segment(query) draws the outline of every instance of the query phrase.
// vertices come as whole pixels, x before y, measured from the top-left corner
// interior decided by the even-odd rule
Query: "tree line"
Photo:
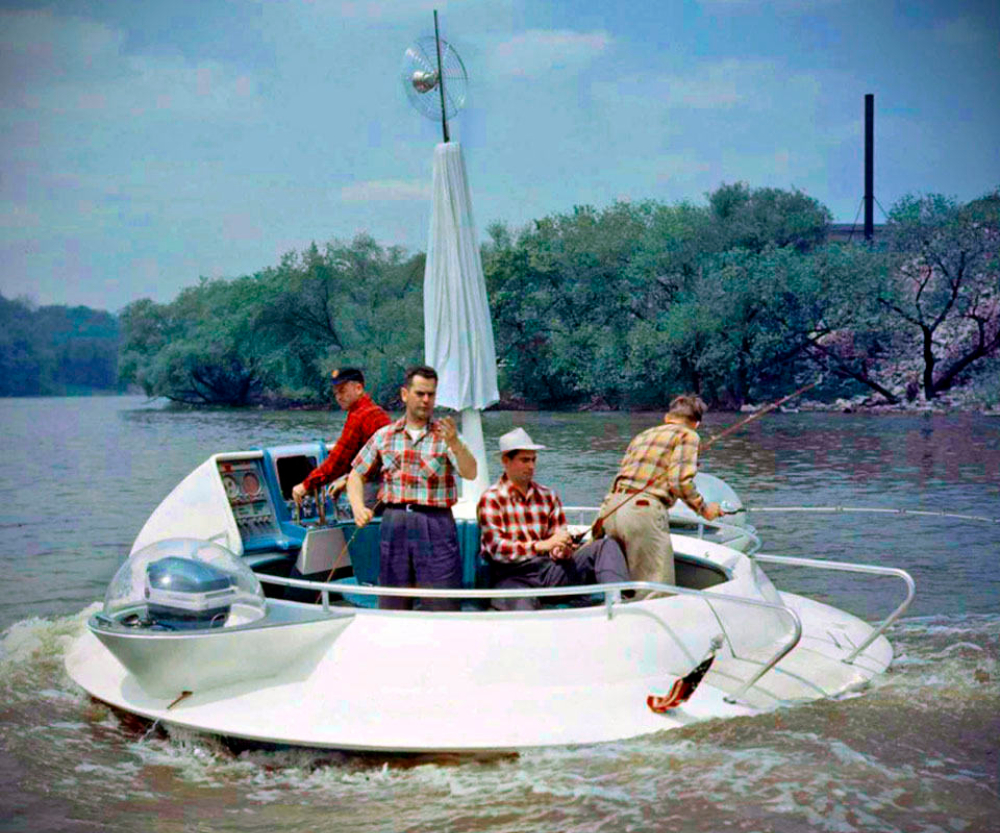
[[[618,202],[606,208],[580,207],[514,228],[501,223],[491,225],[481,255],[494,324],[501,392],[507,406],[549,408],[658,408],[678,390],[696,391],[715,407],[733,408],[773,398],[823,372],[825,382],[810,395],[828,399],[868,394],[876,403],[935,398],[959,385],[977,384],[986,399],[1000,399],[1000,190],[965,205],[939,195],[907,196],[894,205],[875,245],[835,243],[827,239],[832,215],[821,203],[801,192],[735,183],[708,193],[706,203]],[[337,365],[361,365],[377,400],[393,406],[404,367],[423,361],[422,285],[425,255],[379,245],[366,234],[288,254],[276,266],[232,280],[203,280],[164,305],[146,299],[130,304],[120,315],[119,379],[154,395],[193,405],[318,404],[330,401],[329,370]]]
[[[120,335],[118,318],[110,313],[82,306],[72,307],[57,305],[39,307],[23,299],[7,299],[0,293],[0,396],[64,395],[118,390],[120,385],[117,372]]]

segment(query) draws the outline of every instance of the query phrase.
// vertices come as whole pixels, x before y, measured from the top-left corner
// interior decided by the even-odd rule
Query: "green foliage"
[[[751,395],[791,379],[811,361],[807,349],[832,305],[824,293],[834,276],[821,262],[822,244],[830,214],[814,200],[800,193],[727,184],[708,196],[708,206],[617,203],[602,212],[588,207],[546,218],[517,233],[496,225],[484,250],[484,265],[497,334],[502,389],[549,407],[595,402],[636,407],[659,405],[680,388],[696,390],[714,400],[739,405]],[[852,275],[840,269],[835,279],[851,281]]]
[[[148,395],[165,397],[188,404],[214,404],[245,405],[258,399],[272,380],[270,360],[277,342],[261,323],[269,300],[267,283],[256,277],[245,277],[232,281],[203,279],[198,286],[184,290],[172,304],[158,305],[146,299],[133,303],[121,314],[125,336],[122,354],[121,369],[123,381],[139,383]]]
[[[720,250],[739,248],[760,252],[768,246],[782,248],[790,246],[801,252],[809,251],[825,241],[827,227],[833,219],[831,213],[816,200],[797,190],[789,191],[773,188],[751,189],[745,182],[722,186],[708,196],[710,210],[716,226],[718,238],[715,244]]]
[[[902,332],[909,334],[912,351],[920,356],[920,378],[925,398],[929,400],[952,387],[960,378],[1000,348],[1000,189],[964,206],[942,195],[906,196],[890,212],[887,243],[900,279],[897,291],[880,299],[888,315]]]
[[[85,307],[48,306],[36,308],[21,300],[9,300],[0,295],[0,396],[41,395],[59,395],[114,390],[116,386],[116,370],[119,334],[117,321],[113,315]]]
[[[825,243],[829,211],[803,193],[735,183],[707,195],[707,205],[618,202],[602,210],[585,206],[536,220],[523,229],[492,225],[481,255],[493,319],[502,396],[544,407],[661,407],[679,390],[696,390],[712,404],[733,407],[774,398],[825,370],[824,394],[835,397],[869,389],[889,403],[913,395],[906,362],[932,360],[930,392],[943,390],[975,366],[993,367],[998,360],[997,193],[963,207],[943,198],[907,198],[893,209],[886,248]],[[330,368],[346,365],[362,366],[375,399],[394,406],[405,366],[422,361],[424,255],[411,256],[361,235],[349,243],[335,242],[288,255],[275,267],[232,281],[203,281],[166,305],[139,300],[122,313],[121,378],[183,402],[243,404],[265,400],[330,401]],[[1,358],[27,378],[35,372],[13,329]]]
[[[384,402],[396,398],[405,365],[419,362],[422,349],[422,257],[405,259],[399,249],[382,250],[370,237],[360,236],[348,245],[329,244],[323,253],[314,245],[303,253],[286,255],[278,266],[258,274],[231,280],[204,280],[165,306],[144,300],[133,303],[122,314],[124,341],[121,363],[122,379],[140,384],[149,396],[164,396],[182,403],[244,405],[267,400],[326,401],[331,398],[329,372],[334,366],[352,364],[364,367],[370,391]]]

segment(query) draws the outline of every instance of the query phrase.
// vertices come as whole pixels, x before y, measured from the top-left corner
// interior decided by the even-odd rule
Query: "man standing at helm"
[[[453,419],[432,420],[438,377],[434,368],[419,366],[408,369],[400,395],[405,407],[405,416],[377,431],[357,455],[348,479],[347,491],[357,528],[367,525],[374,513],[364,505],[364,480],[380,472],[381,482],[378,498],[385,508],[380,529],[380,584],[384,586],[448,589],[461,587],[462,565],[455,523],[451,509],[458,499],[457,478],[475,479],[477,472],[476,458],[459,437]],[[458,610],[458,600],[424,598],[420,604],[423,609]],[[379,608],[411,609],[413,598],[379,596]]]
[[[347,418],[337,442],[322,463],[309,474],[303,482],[293,487],[291,496],[299,505],[308,493],[332,481],[331,496],[334,500],[345,487],[352,460],[373,434],[391,421],[387,413],[372,400],[365,391],[365,380],[361,370],[351,367],[333,370],[331,375],[335,398],[339,406],[347,412]],[[366,503],[374,503],[374,498],[366,495]]]
[[[714,520],[722,514],[719,503],[705,501],[695,486],[699,445],[698,428],[707,406],[697,395],[685,394],[673,398],[662,423],[638,434],[629,444],[609,493],[602,503],[599,516],[603,521],[603,533],[618,541],[624,549],[632,580],[675,584],[674,557],[669,533],[668,510],[677,500],[682,500],[694,511],[707,520]]]

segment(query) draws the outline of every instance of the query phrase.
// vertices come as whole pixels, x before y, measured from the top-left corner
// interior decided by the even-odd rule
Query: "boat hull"
[[[880,637],[850,665],[843,663],[852,642],[871,632],[867,624],[831,607],[789,595],[782,600],[803,609],[806,625],[800,645],[735,702],[727,702],[759,664],[753,655],[768,650],[759,631],[756,645],[726,643],[704,682],[686,704],[665,714],[655,714],[645,705],[648,694],[664,691],[698,662],[718,629],[718,611],[728,606],[721,600],[714,615],[700,599],[678,596],[616,605],[610,613],[603,607],[512,613],[431,613],[363,610],[317,630],[314,641],[277,672],[199,686],[180,676],[172,689],[166,672],[147,679],[128,668],[89,630],[74,643],[65,660],[70,676],[95,698],[134,714],[199,731],[263,742],[355,750],[481,752],[618,740],[675,728],[700,720],[752,714],[792,702],[837,695],[862,686],[891,663],[892,647]],[[200,662],[212,664],[211,649],[202,644]],[[254,664],[254,649],[244,645],[243,663]],[[275,601],[291,617],[297,605]],[[218,639],[220,658],[233,647]]]

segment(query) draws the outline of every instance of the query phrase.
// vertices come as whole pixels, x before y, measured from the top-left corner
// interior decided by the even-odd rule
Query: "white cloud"
[[[161,115],[216,119],[222,114],[230,116],[250,113],[258,107],[257,81],[249,75],[214,61],[189,62],[180,57],[128,55],[124,50],[124,33],[108,26],[68,16],[57,16],[46,11],[0,11],[0,68],[4,81],[1,95],[8,110],[20,106],[37,116],[44,114],[81,117],[91,115],[104,119],[128,119],[151,111]]]
[[[609,34],[603,30],[584,33],[567,30],[529,30],[497,45],[490,59],[491,71],[496,76],[536,77],[557,69],[578,69],[588,64],[607,50],[612,40]]]
[[[359,202],[425,200],[429,199],[431,195],[430,183],[422,181],[385,179],[360,182],[343,187],[340,192],[340,197],[343,202],[355,203]]]
[[[818,85],[811,76],[786,74],[779,77],[779,66],[773,61],[732,59],[714,63],[705,62],[691,67],[687,72],[669,75],[629,76],[612,81],[596,81],[592,86],[594,94],[610,106],[624,107],[633,114],[644,113],[649,116],[649,107],[698,110],[724,110],[739,106],[757,110],[769,109],[775,105],[775,100],[787,100],[795,89],[796,96],[812,104],[818,93]]]

